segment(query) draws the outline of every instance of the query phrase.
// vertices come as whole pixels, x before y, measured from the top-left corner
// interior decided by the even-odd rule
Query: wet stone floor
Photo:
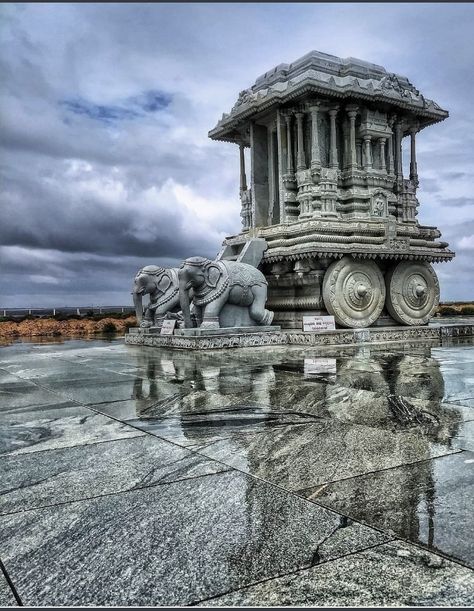
[[[120,339],[12,344],[0,347],[0,605],[231,605],[380,605],[471,606],[474,602],[474,542],[472,516],[474,492],[474,338],[442,342],[317,348],[277,347],[199,353],[127,346]]]

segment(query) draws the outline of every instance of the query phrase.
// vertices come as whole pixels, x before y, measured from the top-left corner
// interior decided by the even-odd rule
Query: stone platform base
[[[125,343],[129,345],[140,345],[154,347],[162,347],[186,350],[212,350],[217,349],[280,345],[318,346],[331,345],[348,345],[366,343],[375,343],[398,342],[411,340],[440,339],[447,337],[474,336],[474,324],[455,324],[451,325],[433,324],[429,326],[409,327],[404,326],[380,328],[374,327],[363,329],[341,329],[315,333],[289,330],[281,331],[278,327],[252,328],[252,333],[244,332],[234,329],[228,333],[223,333],[222,329],[216,330],[219,334],[206,334],[190,336],[178,335],[166,336],[158,335],[138,329],[132,329],[125,337]]]

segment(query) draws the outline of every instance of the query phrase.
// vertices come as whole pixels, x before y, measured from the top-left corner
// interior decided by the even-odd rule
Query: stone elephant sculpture
[[[203,257],[193,257],[185,260],[178,271],[180,302],[185,328],[193,327],[190,304],[192,300],[193,314],[199,327],[209,329],[224,327],[266,325],[270,325],[273,319],[273,313],[265,308],[267,293],[267,282],[264,276],[258,269],[251,265],[234,261],[222,260],[213,261]]]
[[[177,268],[165,268],[153,265],[149,265],[139,270],[135,276],[132,294],[138,324],[142,327],[161,326],[163,320],[168,312],[177,312],[180,306],[178,272]],[[142,301],[143,295],[150,295],[150,301],[148,305],[144,310]]]

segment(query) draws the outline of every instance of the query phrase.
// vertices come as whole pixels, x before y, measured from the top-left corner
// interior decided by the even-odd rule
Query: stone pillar
[[[401,121],[397,121],[395,125],[395,143],[396,165],[396,172],[397,180],[399,181],[403,180],[403,175],[402,152],[402,125]]]
[[[321,167],[320,150],[319,140],[318,125],[318,116],[319,104],[312,104],[310,107],[312,127],[312,136],[311,159],[311,169],[318,169]]]
[[[292,133],[292,115],[291,112],[285,115],[287,132],[287,164],[286,173],[283,175],[282,180],[284,188],[285,218],[287,221],[296,220],[299,214],[299,205],[297,199],[297,184],[294,171],[293,160]]]
[[[380,169],[386,172],[386,167],[385,150],[386,138],[383,137],[379,139],[380,153]]]
[[[243,231],[248,231],[252,223],[252,212],[251,208],[252,204],[251,199],[251,195],[247,187],[247,182],[245,168],[245,154],[244,152],[245,148],[243,144],[239,144],[240,162],[240,184],[241,218]]]
[[[304,112],[298,112],[295,114],[297,123],[297,170],[306,170],[306,164],[304,150],[304,137],[303,130]]]
[[[293,165],[292,144],[291,129],[291,115],[287,114],[285,118],[286,119],[287,133],[287,174],[293,174],[294,170]]]
[[[390,135],[388,139],[387,149],[388,157],[388,174],[393,176],[394,172],[394,166],[393,145],[393,135]]]
[[[251,122],[250,127],[251,163],[251,206],[252,212],[251,227],[263,227],[267,225],[268,219],[269,191],[268,168],[268,132],[267,127]]]
[[[349,144],[348,165],[349,169],[353,170],[353,169],[357,168],[357,162],[356,139],[355,126],[358,108],[352,105],[347,107],[347,111],[349,119],[350,126],[349,133]]]
[[[357,167],[362,167],[362,141],[359,139],[357,139],[356,142],[356,151]],[[359,164],[359,159],[361,160]]]
[[[279,109],[277,111],[276,127],[277,133],[277,160],[278,182],[279,193],[280,211],[280,222],[285,222],[286,218],[286,213],[284,201],[284,191],[285,193],[283,182],[284,154],[284,146],[283,142],[284,138],[284,124],[282,116]]]
[[[329,164],[331,168],[338,168],[339,164],[338,163],[337,140],[336,131],[336,117],[338,112],[338,108],[333,108],[329,110],[330,124],[330,162]]]
[[[245,164],[244,145],[240,143],[239,147],[240,155],[240,192],[248,190],[247,189],[247,182],[245,168]]]
[[[410,172],[410,179],[415,185],[418,181],[417,167],[416,156],[416,143],[415,139],[418,128],[414,126],[410,128],[411,146]]]
[[[372,169],[372,159],[371,140],[371,136],[369,135],[365,135],[364,138],[364,153],[365,151],[363,167],[365,171]]]

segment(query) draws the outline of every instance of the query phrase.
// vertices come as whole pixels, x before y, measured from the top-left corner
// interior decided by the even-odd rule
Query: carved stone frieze
[[[155,347],[160,348],[164,347],[180,350],[203,350],[232,349],[263,346],[292,345],[311,346],[343,345],[397,342],[417,341],[421,339],[426,341],[454,337],[474,337],[474,325],[470,324],[435,326],[391,327],[363,329],[342,329],[317,333],[293,331],[284,331],[237,335],[196,337],[149,335],[142,333],[137,329],[131,329],[125,337],[125,344],[131,345]]]

